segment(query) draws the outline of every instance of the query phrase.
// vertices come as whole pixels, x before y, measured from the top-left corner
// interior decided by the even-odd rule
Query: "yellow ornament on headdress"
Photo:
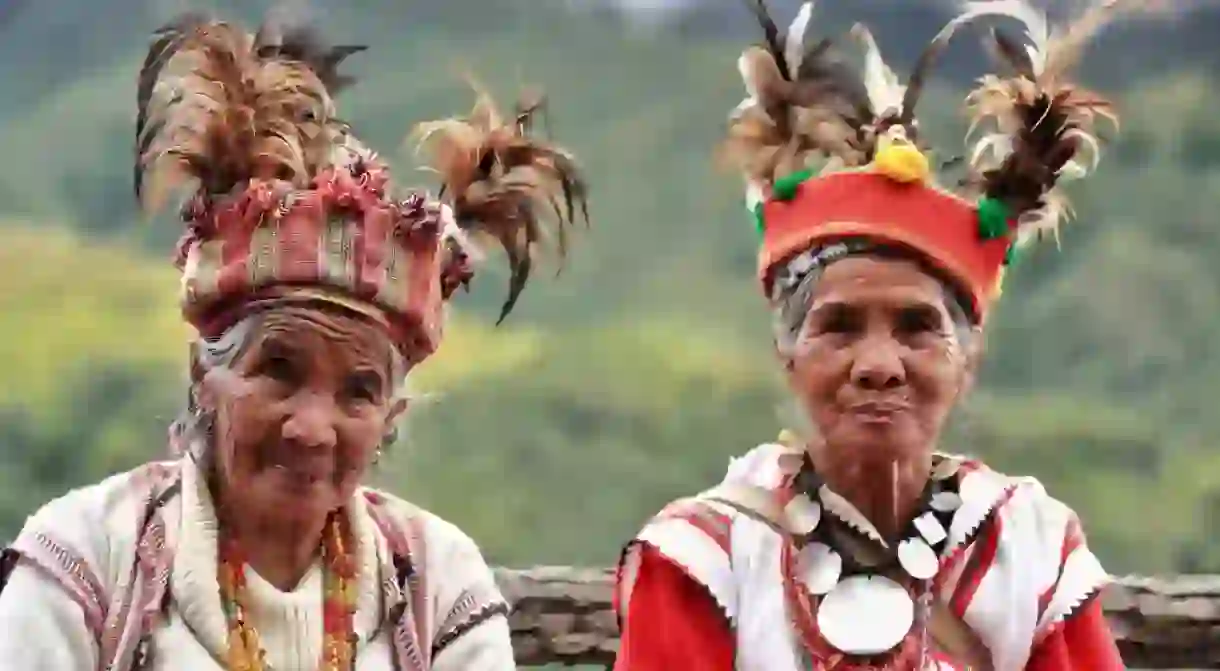
[[[871,166],[874,171],[901,183],[911,183],[927,181],[930,172],[930,161],[906,135],[906,130],[901,124],[889,127],[878,139]]]

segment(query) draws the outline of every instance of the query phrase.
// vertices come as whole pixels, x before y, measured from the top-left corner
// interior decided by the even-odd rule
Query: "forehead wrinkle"
[[[386,335],[376,323],[354,316],[340,314],[312,307],[290,305],[281,307],[268,312],[263,324],[264,340],[269,338],[310,349],[317,347],[326,351],[326,358],[332,361],[343,361],[352,365],[367,364],[390,369],[392,345]]]
[[[950,298],[943,283],[928,274],[916,263],[902,259],[876,259],[862,256],[843,259],[828,266],[815,287],[810,298],[811,311],[826,303],[840,303],[845,305],[884,304],[893,309],[927,306],[932,306],[939,311],[945,311],[945,302]]]

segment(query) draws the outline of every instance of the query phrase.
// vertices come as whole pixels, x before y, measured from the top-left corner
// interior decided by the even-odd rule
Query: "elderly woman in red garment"
[[[615,601],[624,632],[617,671],[977,670],[1108,671],[1124,668],[1096,598],[1109,578],[1086,544],[1078,517],[1032,478],[1006,476],[974,460],[938,452],[935,446],[949,412],[969,391],[981,356],[985,320],[999,295],[1002,276],[1020,243],[1055,229],[1068,210],[1060,185],[1092,171],[1097,153],[1094,120],[1116,116],[1109,102],[1068,82],[1064,76],[1084,43],[1115,10],[1113,1],[1099,4],[1062,32],[1050,32],[1043,16],[1018,0],[971,2],[933,41],[905,87],[885,63],[867,28],[853,30],[866,50],[862,74],[840,61],[828,42],[805,46],[813,5],[806,2],[784,36],[759,1],[757,11],[768,41],[743,53],[739,63],[749,97],[732,114],[726,151],[745,174],[750,207],[761,235],[760,280],[774,312],[776,348],[815,438],[782,438],[733,461],[721,485],[663,508],[628,545],[619,568]],[[1029,47],[995,31],[993,43],[1013,73],[984,76],[967,101],[975,126],[990,129],[971,150],[966,193],[952,193],[936,183],[912,112],[929,64],[961,25],[985,15],[1007,16],[1023,23]]]

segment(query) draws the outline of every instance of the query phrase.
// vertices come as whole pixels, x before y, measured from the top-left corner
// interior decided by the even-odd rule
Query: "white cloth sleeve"
[[[0,661],[0,666],[27,671],[89,671],[98,667],[98,652],[95,640],[87,626],[80,608],[57,583],[41,572],[27,564],[18,563],[0,595]]]
[[[515,671],[516,667],[507,615],[507,603],[496,584],[494,574],[487,565],[474,541],[455,527],[449,526],[445,545],[432,565],[439,567],[445,577],[437,586],[435,621],[438,625],[434,638],[434,645],[437,649],[431,671]]]

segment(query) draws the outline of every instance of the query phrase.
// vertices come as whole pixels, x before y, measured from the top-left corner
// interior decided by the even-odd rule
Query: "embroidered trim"
[[[683,519],[661,519],[645,527],[634,542],[652,547],[682,569],[694,580],[708,590],[730,621],[736,620],[738,612],[735,582],[731,559],[714,537],[710,536],[700,528]]]
[[[489,603],[468,612],[467,617],[458,623],[450,629],[443,628],[439,631],[432,649],[432,655],[434,659],[446,648],[471,630],[497,616],[507,617],[509,613],[508,603],[501,601],[497,602]]]
[[[168,587],[169,569],[172,564],[172,552],[167,546],[167,530],[163,515],[164,505],[181,491],[180,469],[175,465],[155,463],[142,468],[133,475],[133,486],[148,488],[137,521],[138,538],[129,581],[122,594],[114,596],[105,630],[99,640],[99,667],[109,671],[127,668],[139,671],[149,665],[150,646],[147,639],[151,635],[156,615],[160,612]],[[136,604],[137,617],[132,617]]]
[[[388,593],[392,591],[399,598],[389,615],[394,628],[392,637],[396,658],[396,671],[428,671],[430,667],[430,656],[425,656],[425,650],[432,651],[424,643],[426,639],[420,629],[417,613],[426,606],[427,598],[420,572],[423,562],[414,561],[415,557],[423,557],[422,533],[414,519],[408,521],[406,530],[392,521],[385,509],[386,501],[379,493],[369,491],[365,494],[369,513],[378,529],[383,535],[394,558],[391,575],[396,577],[394,584],[384,586]]]
[[[104,601],[105,592],[100,581],[84,559],[75,552],[48,535],[38,531],[20,535],[11,548],[38,570],[62,586],[67,594],[81,608],[86,626],[95,637],[100,637],[107,614],[107,608]]]
[[[1070,554],[1063,566],[1062,578],[1054,595],[1038,623],[1036,638],[1040,641],[1051,629],[1068,618],[1102,590],[1110,581],[1110,576],[1105,572],[1096,556],[1084,546],[1080,546]]]

